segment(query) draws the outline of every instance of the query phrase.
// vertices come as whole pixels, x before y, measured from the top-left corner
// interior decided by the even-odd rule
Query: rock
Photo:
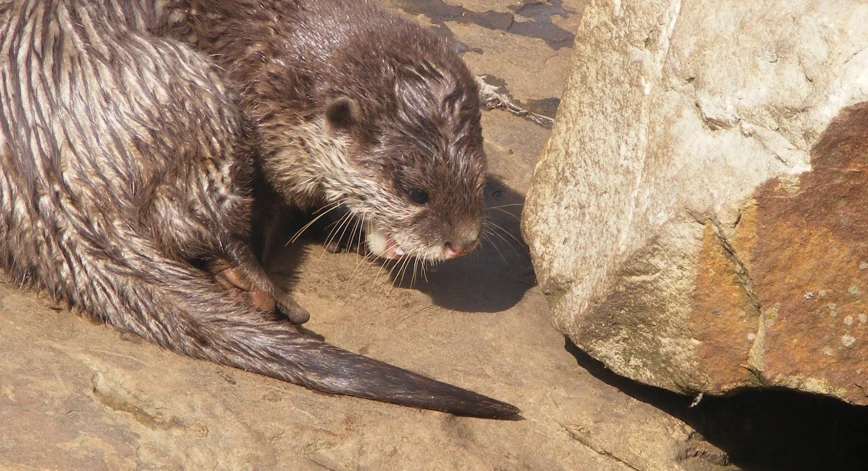
[[[553,132],[536,166],[521,225],[557,325],[578,345],[621,375],[674,391],[720,394],[745,386],[778,386],[831,395],[855,404],[868,404],[868,342],[864,341],[868,322],[868,212],[868,110],[859,103],[868,99],[868,5],[858,2],[630,1],[595,3],[587,7],[577,35],[571,76]]]

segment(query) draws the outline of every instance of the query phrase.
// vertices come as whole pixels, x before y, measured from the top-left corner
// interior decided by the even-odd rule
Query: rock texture
[[[539,292],[529,292],[521,303],[496,314],[460,313],[433,305],[425,294],[396,288],[390,295],[385,275],[374,291],[367,275],[347,287],[347,278],[359,262],[347,253],[322,271],[304,270],[304,280],[298,287],[306,306],[316,307],[313,330],[341,346],[522,404],[525,420],[504,422],[470,419],[318,393],[267,378],[179,356],[50,306],[33,294],[0,284],[0,471],[68,470],[73,471],[171,470],[545,470],[657,471],[706,469],[686,457],[692,431],[686,424],[601,382],[581,369],[564,349],[562,336],[547,325],[544,299]]]
[[[868,114],[861,102],[868,99],[868,5],[861,2],[700,0],[644,1],[594,2],[586,8],[577,36],[571,78],[552,134],[536,167],[522,222],[537,272],[558,326],[583,349],[620,374],[675,391],[720,394],[743,386],[780,386],[831,395],[856,404],[867,404],[868,330],[868,189]]]

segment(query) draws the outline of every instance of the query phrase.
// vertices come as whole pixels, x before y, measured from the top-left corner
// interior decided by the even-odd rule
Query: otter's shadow
[[[482,242],[478,248],[465,257],[444,262],[427,269],[423,277],[419,272],[415,277],[397,274],[399,270],[393,270],[392,281],[398,287],[417,290],[429,296],[435,305],[452,311],[490,313],[503,311],[517,304],[528,289],[535,285],[536,281],[527,246],[521,237],[520,219],[524,201],[524,196],[510,188],[495,176],[489,176],[485,190],[485,229]]]
[[[406,269],[391,265],[398,262],[387,262],[385,268],[390,269],[389,280],[396,288],[417,290],[429,296],[435,305],[452,311],[490,313],[503,311],[515,305],[536,282],[527,246],[522,239],[520,231],[520,219],[524,196],[508,187],[496,177],[489,176],[485,190],[485,210],[486,226],[480,246],[465,257],[440,263],[423,271],[417,267],[415,277],[412,271],[415,265],[409,262]],[[310,254],[306,247],[322,245],[327,236],[328,230],[314,230],[306,232],[300,243],[289,244],[277,252],[274,258],[265,264],[271,276],[291,294],[302,275],[299,269]],[[288,240],[297,229],[303,226],[307,219],[302,218],[289,224],[282,236]],[[383,261],[369,261],[373,266]]]

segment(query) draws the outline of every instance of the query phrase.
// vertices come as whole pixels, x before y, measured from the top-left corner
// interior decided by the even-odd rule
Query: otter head
[[[344,173],[326,185],[327,200],[339,201],[365,224],[367,248],[375,255],[393,259],[409,257],[435,261],[460,257],[478,246],[483,227],[482,202],[486,171],[486,163],[481,132],[478,88],[463,63],[456,59],[443,66],[417,57],[402,62],[393,54],[386,71],[378,70],[383,80],[357,87],[350,86],[335,91],[325,107],[325,131],[346,145]]]

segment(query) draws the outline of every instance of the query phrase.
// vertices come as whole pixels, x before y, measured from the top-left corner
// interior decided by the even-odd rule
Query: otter
[[[362,222],[369,252],[388,259],[414,259],[436,262],[462,256],[477,246],[483,228],[482,201],[487,168],[481,131],[479,88],[463,61],[445,39],[366,0],[179,0],[167,4],[159,34],[184,40],[206,54],[225,71],[226,85],[239,96],[243,114],[257,128],[263,186],[275,196],[267,199],[295,208],[341,207]]]
[[[143,0],[125,2],[82,0],[13,0],[0,3],[0,267],[20,285],[39,289],[90,317],[184,355],[220,363],[323,391],[469,416],[505,418],[519,413],[514,406],[331,346],[302,332],[295,323],[305,320],[299,308],[269,280],[249,244],[260,138],[237,103],[242,102],[224,83],[222,69],[187,44],[153,34],[163,14],[156,4]],[[268,311],[274,307],[287,312],[290,320],[275,318]]]

